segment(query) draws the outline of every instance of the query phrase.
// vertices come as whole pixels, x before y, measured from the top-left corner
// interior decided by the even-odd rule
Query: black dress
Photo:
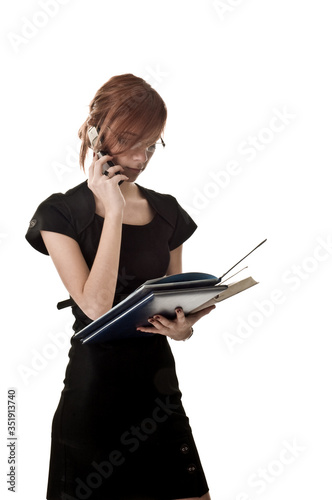
[[[51,500],[106,500],[171,499],[201,496],[207,492],[208,488],[187,417],[182,404],[174,360],[167,337],[160,335],[140,337],[138,331],[137,338],[85,345],[72,337],[63,390],[53,419],[51,452],[47,498]],[[156,214],[151,222],[141,226],[123,224],[118,280],[115,304],[147,280],[165,275],[169,262],[169,252],[183,243],[196,229],[195,223],[171,195],[166,195],[138,186]],[[41,229],[67,234],[78,242],[90,269],[98,247],[104,219],[96,214],[93,193],[85,182],[63,194],[54,194],[40,205],[32,219],[26,237],[33,247],[43,253],[47,252],[40,234]],[[72,309],[75,317],[74,332],[78,331],[92,321],[73,303]]]

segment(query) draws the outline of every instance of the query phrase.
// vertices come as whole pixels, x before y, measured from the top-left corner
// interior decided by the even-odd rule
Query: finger
[[[110,178],[117,174],[124,174],[124,170],[122,166],[118,165],[114,166],[109,166],[108,168],[102,169],[102,174],[109,177]]]
[[[137,331],[142,332],[157,334],[166,335],[166,333],[154,327],[141,326],[136,328]]]
[[[93,158],[91,164],[89,168],[89,181],[91,181],[96,172],[95,167],[96,169],[96,165],[98,158],[97,154],[94,151],[93,156]]]
[[[175,310],[177,317],[177,319],[180,323],[185,322],[185,315],[183,309],[180,307],[176,308]]]
[[[90,166],[89,168],[88,177],[88,184],[92,185],[91,184],[94,176],[95,168],[95,161],[93,161]]]
[[[172,323],[170,320],[163,316],[159,315],[154,315],[152,319],[156,322],[160,323],[159,324],[158,326],[169,328]]]
[[[118,175],[110,176],[112,177],[106,176],[106,180],[107,178],[109,182],[118,183],[118,184],[122,181],[126,181],[130,179],[125,175],[123,174],[116,174]]]
[[[98,164],[107,162],[108,161],[112,161],[113,157],[113,156],[106,154],[97,153],[96,157],[96,161]]]
[[[96,166],[98,169],[97,173],[102,173],[103,166],[109,162],[113,163],[112,160],[113,160],[113,156],[109,155],[100,155],[100,153],[98,153],[94,159]]]

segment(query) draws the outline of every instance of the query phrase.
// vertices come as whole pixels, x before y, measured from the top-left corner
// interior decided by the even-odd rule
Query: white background
[[[37,205],[53,192],[63,192],[86,179],[77,164],[77,130],[88,114],[88,105],[97,89],[111,76],[129,72],[146,79],[163,97],[170,113],[165,135],[166,150],[155,156],[138,182],[161,192],[174,194],[200,226],[185,246],[184,271],[200,271],[220,275],[265,237],[269,240],[247,260],[249,271],[261,284],[225,302],[195,326],[195,335],[188,343],[172,343],[184,405],[189,416],[213,500],[300,499],[331,498],[331,336],[329,280],[332,260],[331,197],[331,34],[329,1],[279,0],[196,0],[48,1],[18,1],[6,3],[6,14],[2,20],[1,140],[2,144],[0,242],[2,299],[1,406],[1,498],[45,499],[48,469],[51,421],[60,396],[69,346],[71,312],[55,310],[57,302],[68,297],[49,258],[35,252],[23,238]],[[7,449],[6,395],[9,387],[17,390],[17,493],[6,491]],[[237,171],[225,176],[230,162],[235,162]],[[249,155],[248,141],[259,141]],[[283,114],[284,121],[272,117]],[[218,185],[213,175],[223,179]]]

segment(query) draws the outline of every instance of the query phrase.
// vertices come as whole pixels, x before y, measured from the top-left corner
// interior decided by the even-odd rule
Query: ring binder
[[[150,336],[155,334],[144,332],[139,332],[135,329],[140,326],[150,326],[147,321],[149,317],[159,314],[172,319],[176,316],[175,309],[180,306],[186,315],[222,301],[258,283],[251,277],[228,285],[221,283],[223,277],[246,257],[266,241],[264,240],[248,254],[219,278],[213,275],[204,273],[184,273],[148,280],[135,291],[105,314],[74,335],[78,339],[83,343],[108,341],[141,336]]]

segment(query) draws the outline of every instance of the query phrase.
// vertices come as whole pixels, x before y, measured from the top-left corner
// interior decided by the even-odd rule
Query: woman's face
[[[124,169],[124,174],[130,179],[126,182],[135,182],[140,173],[145,169],[150,160],[153,155],[154,151],[153,143],[146,141],[142,141],[123,153],[118,155],[114,154],[112,162],[117,165],[121,165]]]

